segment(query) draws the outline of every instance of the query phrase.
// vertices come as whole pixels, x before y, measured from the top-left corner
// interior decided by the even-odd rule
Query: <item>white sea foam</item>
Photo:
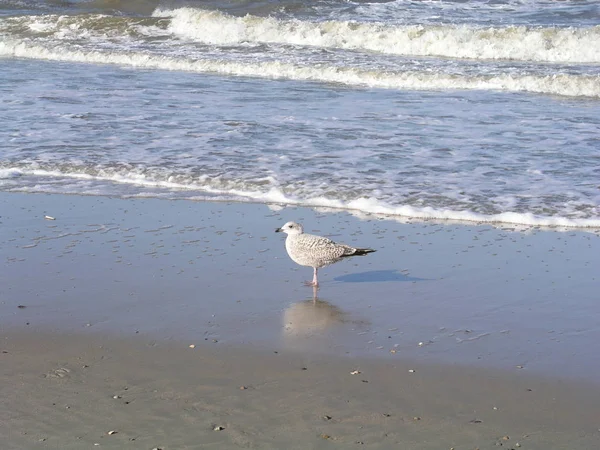
[[[409,56],[434,56],[452,58],[582,63],[600,63],[600,26],[583,28],[533,27],[518,26],[500,27],[476,27],[465,25],[393,25],[381,23],[363,23],[355,21],[333,21],[311,22],[299,20],[282,20],[272,17],[259,17],[250,15],[236,17],[217,11],[210,11],[186,7],[172,10],[158,9],[153,15],[160,17],[167,16],[172,18],[169,29],[176,35],[209,44],[226,45],[245,43],[260,43],[283,44],[366,51]]]
[[[261,17],[249,15],[237,17],[221,12],[186,7],[175,9],[156,9],[153,19],[141,21],[126,17],[116,17],[97,14],[24,16],[0,19],[0,31],[8,38],[18,38],[27,30],[24,36],[29,38],[31,33],[37,38],[63,40],[81,39],[102,41],[111,40],[131,41],[141,37],[173,36],[207,44],[226,46],[252,44],[291,45],[408,56],[432,56],[448,58],[482,60],[510,60],[539,62],[600,64],[600,25],[591,27],[530,27],[522,26],[488,27],[468,25],[396,25],[388,23],[331,20],[327,21],[284,20],[273,17]]]
[[[225,75],[288,79],[303,81],[311,81],[389,89],[416,90],[490,90],[539,93],[556,95],[580,97],[600,97],[600,75],[575,75],[565,74],[550,76],[526,75],[468,76],[443,73],[413,72],[409,71],[385,72],[348,67],[300,65],[275,61],[259,62],[242,62],[207,59],[194,60],[147,53],[91,50],[77,50],[69,47],[45,46],[19,41],[0,41],[0,56],[87,63],[114,64],[133,67],[221,74]]]
[[[154,35],[158,33],[162,35],[168,35],[167,31],[162,31],[156,26],[160,21],[156,19],[148,19],[142,20],[138,18],[134,19],[126,16],[114,16],[102,14],[87,14],[69,15],[46,14],[42,15],[30,15],[2,17],[0,21],[0,32],[11,33],[16,36],[25,31],[30,31],[34,37],[53,37],[58,38],[98,36],[111,37],[127,37],[133,31],[138,31],[142,34]]]
[[[417,207],[409,205],[393,205],[374,198],[357,198],[344,201],[323,196],[302,198],[287,194],[277,187],[272,187],[266,190],[235,188],[216,188],[200,180],[184,184],[169,180],[159,180],[140,174],[124,174],[107,171],[101,171],[95,175],[82,172],[63,172],[58,170],[30,169],[19,169],[9,168],[2,171],[21,175],[39,177],[33,187],[22,185],[14,187],[14,191],[68,193],[99,195],[114,195],[114,191],[104,189],[93,186],[83,190],[75,184],[66,186],[53,183],[46,185],[39,180],[43,178],[58,179],[68,179],[116,183],[147,188],[156,188],[174,191],[187,191],[191,193],[183,198],[208,200],[248,202],[346,210],[389,217],[395,217],[422,220],[433,220],[551,227],[560,228],[600,228],[600,217],[591,218],[545,217],[529,213],[507,212],[486,215],[469,211],[454,210],[445,208]],[[134,195],[148,197],[170,197],[163,192],[150,192],[146,191]],[[198,196],[198,191],[207,194]]]
[[[16,178],[22,175],[22,174],[21,170],[13,168],[9,168],[7,169],[0,169],[0,179],[9,179]]]

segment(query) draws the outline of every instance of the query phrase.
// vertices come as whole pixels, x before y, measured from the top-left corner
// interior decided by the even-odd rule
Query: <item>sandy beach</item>
[[[53,448],[76,449],[101,447],[118,449],[273,448],[340,448],[480,449],[497,448],[554,449],[595,449],[598,441],[598,389],[535,377],[448,366],[423,365],[416,360],[412,363],[302,355],[294,353],[225,348],[201,342],[193,350],[185,345],[164,344],[142,339],[109,339],[90,336],[25,333],[4,333],[2,341],[2,398],[0,431],[5,449]]]
[[[600,443],[600,388],[598,274],[600,238],[594,231],[573,230],[563,231],[441,223],[406,223],[339,212],[245,204],[4,193],[0,195],[0,244],[3,268],[0,274],[0,435],[3,449],[63,449],[326,448],[487,449],[597,449]],[[301,283],[311,278],[311,270],[291,263],[275,230],[289,219],[302,222],[307,230],[339,241],[377,249],[376,253],[323,269],[317,298]]]

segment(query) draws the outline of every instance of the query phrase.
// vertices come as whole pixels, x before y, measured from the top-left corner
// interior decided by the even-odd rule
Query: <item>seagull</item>
[[[345,258],[353,256],[362,256],[376,251],[368,248],[355,248],[341,243],[337,243],[325,237],[318,236],[304,233],[302,225],[294,222],[287,222],[283,227],[276,229],[275,232],[283,232],[287,234],[285,243],[287,252],[290,258],[299,265],[313,267],[314,273],[312,282],[306,282],[307,285],[317,287],[318,283],[317,273],[318,269],[335,263]]]

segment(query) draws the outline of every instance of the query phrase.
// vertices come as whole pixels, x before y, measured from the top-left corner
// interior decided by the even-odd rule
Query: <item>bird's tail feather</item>
[[[376,250],[368,248],[357,248],[353,256],[362,256],[376,251]]]

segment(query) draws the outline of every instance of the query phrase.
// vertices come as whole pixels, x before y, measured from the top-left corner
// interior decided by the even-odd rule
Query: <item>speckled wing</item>
[[[286,248],[291,259],[298,264],[307,266],[320,268],[334,263],[346,256],[351,256],[355,254],[356,249],[344,244],[340,244],[324,237],[307,234],[302,234],[295,236],[289,236],[286,240]]]

